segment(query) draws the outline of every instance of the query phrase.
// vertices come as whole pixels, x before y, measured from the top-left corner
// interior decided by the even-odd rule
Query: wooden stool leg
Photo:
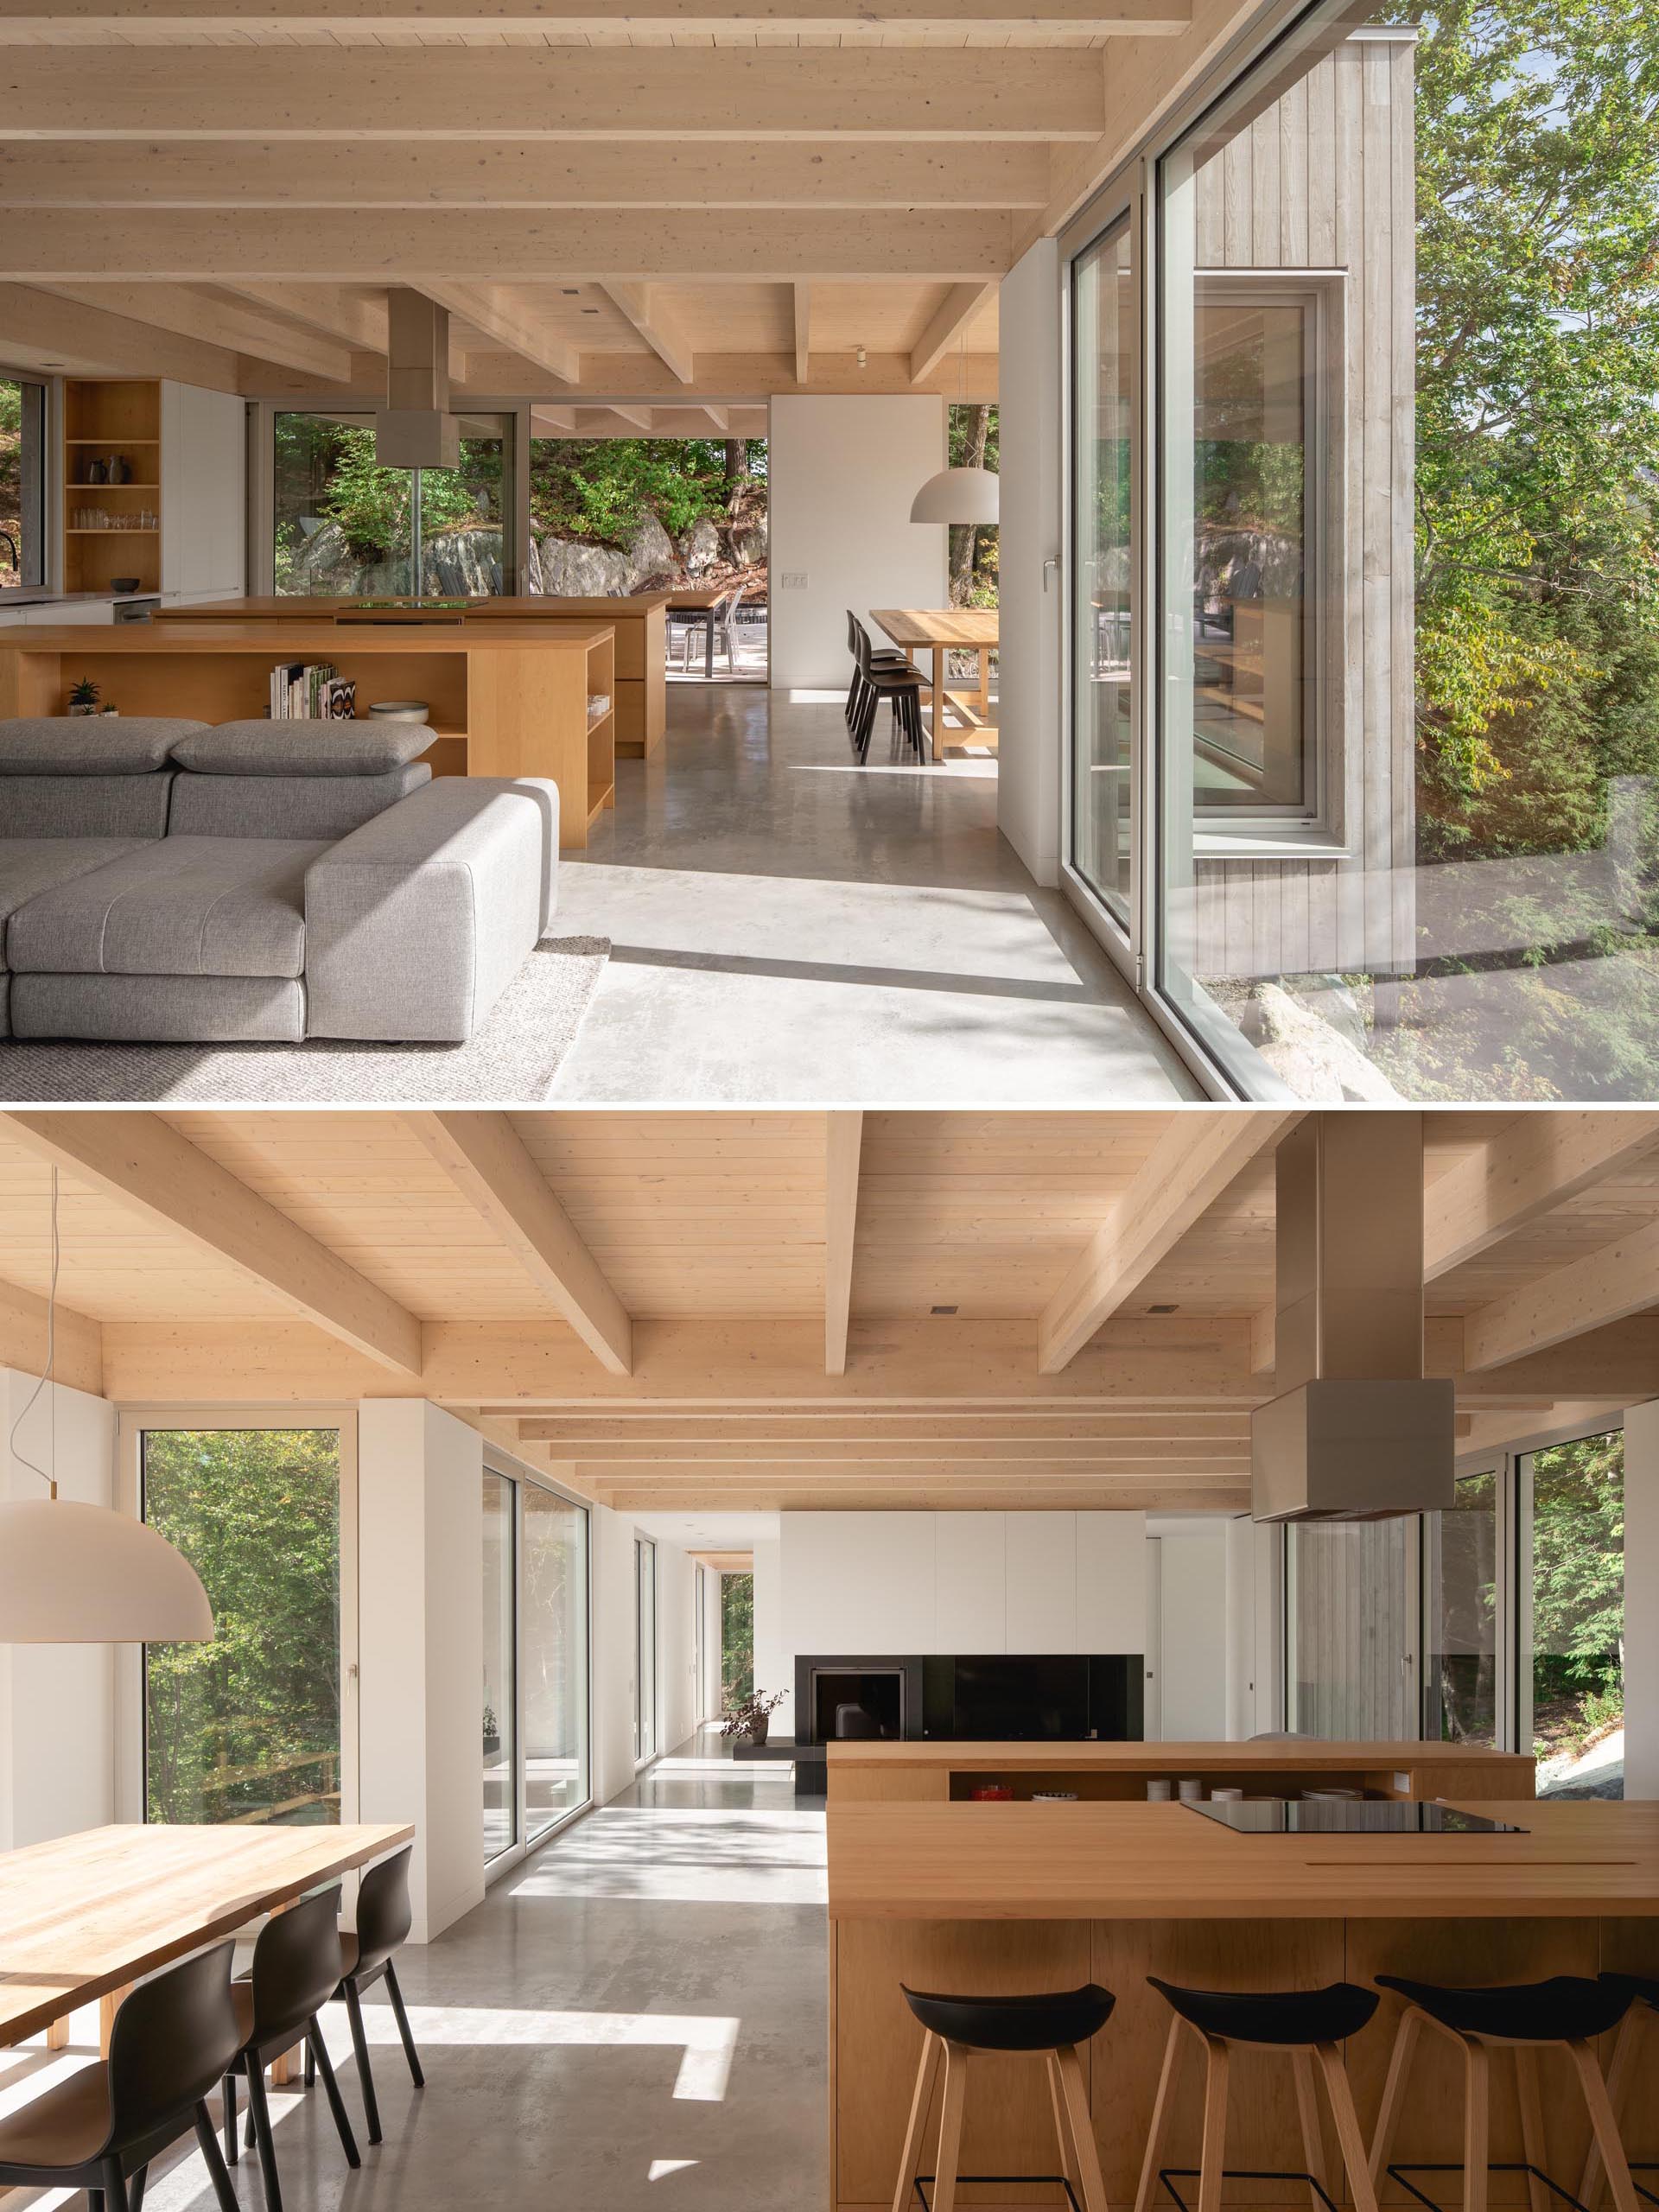
[[[1584,2040],[1573,2040],[1566,2045],[1578,2070],[1595,2141],[1618,2212],[1638,2212],[1638,2203],[1606,2083],[1592,2046]]]
[[[1630,2075],[1635,2062],[1641,2020],[1645,2006],[1632,2006],[1620,2027],[1607,2077],[1608,2098],[1616,2122],[1622,2120]],[[1594,2212],[1600,2195],[1602,2177],[1600,2155],[1593,2133],[1578,2194],[1581,2202]]]
[[[965,2046],[946,2044],[944,2050],[944,2086],[933,2203],[935,2212],[955,2212],[961,2148],[966,2074],[970,2054]]]
[[[1337,2132],[1338,2145],[1355,2212],[1377,2212],[1376,2195],[1342,2052],[1335,2044],[1325,2043],[1314,2047],[1323,2075]]]
[[[1318,2189],[1329,2189],[1324,2161],[1324,2148],[1316,2087],[1313,2060],[1309,2049],[1294,2049],[1291,2055],[1304,2158],[1310,2177],[1310,2212],[1321,2212],[1322,2202]]]
[[[1179,2017],[1172,2018],[1146,2145],[1134,2212],[1151,2212],[1158,2184],[1158,2176],[1162,2162],[1164,2139],[1167,2133],[1174,2083],[1178,2073],[1182,2024]]]
[[[48,2050],[60,2050],[68,2047],[71,2031],[71,2015],[65,2013],[49,2024],[46,2031],[45,2044]]]
[[[1490,2056],[1485,2045],[1474,2037],[1459,2037],[1465,2052],[1465,2104],[1464,2144],[1465,2186],[1464,2212],[1487,2212],[1490,2184]]]
[[[1538,2175],[1548,2171],[1546,2126],[1540,2094],[1536,2049],[1517,2044],[1515,2049],[1517,2103],[1522,2130],[1523,2157],[1529,2167],[1538,2170],[1527,2175],[1530,2212],[1549,2212],[1550,2194]]]
[[[1379,2185],[1393,2143],[1423,2016],[1414,2008],[1408,2007],[1399,2022],[1371,2145],[1369,2164],[1373,2191]]]
[[[1078,2186],[1079,2174],[1057,2054],[1052,2051],[1046,2055],[1046,2067],[1057,2139],[1059,2146],[1062,2171],[1068,2183],[1075,2189]]]
[[[944,2048],[938,2037],[925,2031],[892,2212],[906,2212],[910,2204],[915,2177],[919,2169],[926,2121]]]
[[[1069,2044],[1062,2047],[1056,2055],[1071,2122],[1085,2212],[1109,2212],[1107,2195],[1099,2160],[1087,2089],[1077,2048]]]
[[[1206,2035],[1204,2039],[1207,2054],[1198,2212],[1220,2212],[1223,2188],[1230,2054],[1226,2042]]]

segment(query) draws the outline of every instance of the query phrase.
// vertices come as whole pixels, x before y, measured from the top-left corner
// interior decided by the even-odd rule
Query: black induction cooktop
[[[1518,1826],[1439,1803],[1418,1801],[1256,1798],[1234,1801],[1191,1802],[1188,1808],[1241,1834],[1525,1834]]]

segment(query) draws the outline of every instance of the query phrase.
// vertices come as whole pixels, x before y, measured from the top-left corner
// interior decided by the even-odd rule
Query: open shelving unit
[[[161,385],[156,380],[71,378],[65,383],[63,407],[63,512],[64,588],[67,593],[108,592],[117,576],[136,576],[139,592],[157,593],[161,588],[162,450]],[[90,466],[118,454],[128,466],[131,480],[115,486],[88,481]],[[100,528],[77,524],[73,518],[79,512],[103,510],[112,520]],[[155,518],[149,527],[123,526],[120,518],[149,512]]]

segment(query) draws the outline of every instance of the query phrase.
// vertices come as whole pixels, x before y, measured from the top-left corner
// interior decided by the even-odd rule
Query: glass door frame
[[[590,1502],[493,1447],[485,1448],[481,1471],[510,1484],[512,1499],[514,1626],[514,1747],[512,1786],[515,1808],[515,1840],[484,1861],[486,1888],[556,1839],[571,1823],[593,1811],[594,1709],[594,1524]],[[583,1598],[585,1654],[582,1713],[587,1789],[583,1798],[530,1837],[524,1814],[524,1669],[523,1664],[524,1583],[525,1566],[524,1493],[527,1485],[540,1490],[582,1513],[585,1524]]]
[[[635,1530],[632,1535],[634,1601],[634,1669],[633,1744],[634,1770],[637,1774],[660,1755],[659,1668],[658,1661],[659,1597],[656,1539]],[[648,1575],[650,1602],[650,1661],[647,1668],[645,1654],[646,1610],[643,1600]]]
[[[116,1414],[116,1510],[141,1519],[143,1439],[145,1431],[328,1429],[338,1433],[340,1442],[340,1821],[347,1825],[359,1819],[359,1663],[358,1423],[355,1408],[321,1408],[284,1406],[230,1409],[185,1405],[121,1406]],[[143,1647],[124,1644],[115,1649],[115,1817],[122,1822],[146,1820]]]

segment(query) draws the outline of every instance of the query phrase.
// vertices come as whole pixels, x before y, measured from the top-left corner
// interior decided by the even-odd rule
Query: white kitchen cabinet
[[[925,1649],[941,1654],[1001,1654],[1007,1649],[1006,1515],[1001,1512],[953,1512],[937,1515],[937,1602],[933,1640]]]
[[[238,396],[168,381],[162,385],[162,585],[163,596],[171,601],[242,596],[245,588],[246,483],[246,404]]]
[[[1033,1655],[1068,1654],[1078,1651],[1075,1569],[1076,1514],[1061,1512],[1010,1513],[1006,1516],[1007,1649],[1009,1653]]]

